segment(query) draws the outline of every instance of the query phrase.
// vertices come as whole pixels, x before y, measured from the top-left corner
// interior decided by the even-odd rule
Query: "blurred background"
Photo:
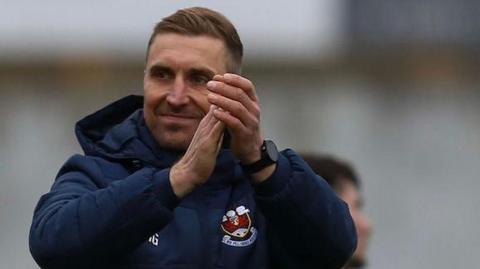
[[[215,9],[225,14],[237,27],[246,48],[244,75],[254,81],[261,99],[264,131],[283,148],[289,147],[302,151],[334,154],[353,163],[362,178],[366,212],[375,226],[369,250],[370,268],[476,268],[480,251],[480,234],[477,227],[480,220],[480,89],[480,2],[473,0],[380,0],[368,0],[240,1],[51,1],[1,0],[0,12],[0,268],[37,268],[28,251],[28,232],[35,204],[41,195],[48,191],[59,168],[70,155],[81,151],[73,134],[73,126],[78,119],[127,94],[141,94],[145,47],[154,23],[180,8],[199,5]]]

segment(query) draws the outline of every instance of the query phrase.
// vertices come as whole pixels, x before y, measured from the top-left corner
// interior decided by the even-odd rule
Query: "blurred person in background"
[[[325,155],[301,154],[305,161],[309,164],[313,171],[327,181],[341,199],[347,203],[356,227],[358,242],[357,248],[351,258],[344,267],[345,269],[356,268],[362,268],[366,263],[367,259],[366,254],[368,241],[372,230],[372,226],[370,220],[362,213],[363,201],[360,191],[360,180],[355,170],[349,163],[331,156]]]
[[[144,96],[129,96],[113,103],[79,121],[76,126],[76,134],[85,154],[72,156],[61,168],[50,191],[41,197],[35,210],[30,231],[30,251],[41,268],[340,268],[348,259],[356,247],[356,231],[346,204],[338,198],[325,181],[316,176],[293,150],[278,152],[273,142],[264,138],[260,124],[260,107],[254,84],[240,74],[244,48],[234,26],[221,14],[205,8],[187,8],[165,18],[156,25],[148,43],[144,80]]]

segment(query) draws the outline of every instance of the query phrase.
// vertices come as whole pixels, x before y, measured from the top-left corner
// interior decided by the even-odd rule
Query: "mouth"
[[[161,114],[161,119],[166,123],[173,123],[171,124],[178,123],[176,124],[184,122],[185,123],[199,120],[199,117],[193,115],[173,114]]]
[[[200,117],[196,115],[184,114],[166,113],[160,115],[161,117],[172,118],[189,119],[197,119]]]

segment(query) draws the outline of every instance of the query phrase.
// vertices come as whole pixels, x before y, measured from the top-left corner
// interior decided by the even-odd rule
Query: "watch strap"
[[[253,174],[260,171],[266,167],[277,162],[278,157],[278,153],[277,149],[275,145],[272,141],[268,140],[264,140],[260,150],[261,150],[261,156],[260,160],[250,164],[241,164],[243,170],[249,174]]]

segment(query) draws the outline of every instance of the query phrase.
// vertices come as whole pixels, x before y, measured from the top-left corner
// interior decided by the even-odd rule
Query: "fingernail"
[[[234,76],[232,75],[234,74],[227,73],[225,75],[224,73],[224,78],[228,80],[232,80]]]
[[[209,81],[207,84],[207,88],[212,90],[213,88],[214,90],[217,84],[215,81]]]

